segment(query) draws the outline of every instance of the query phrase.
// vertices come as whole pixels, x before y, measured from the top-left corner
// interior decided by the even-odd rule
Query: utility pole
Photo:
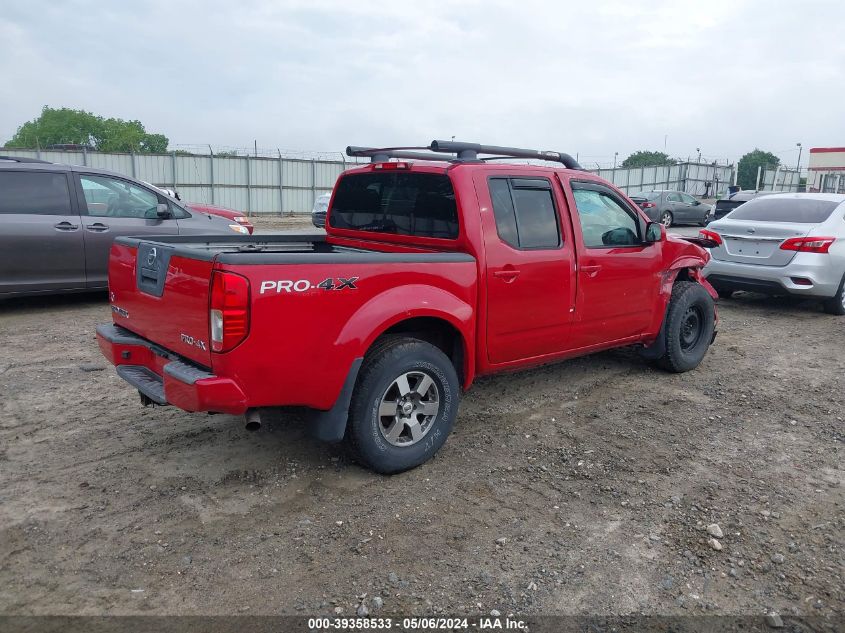
[[[614,158],[613,169],[616,169],[617,163],[618,151],[614,153]]]
[[[701,150],[700,148],[696,148],[697,153],[698,151],[698,155],[697,162],[700,163],[701,161]]]
[[[802,144],[803,143],[799,142],[795,144],[799,149],[799,150],[797,169],[800,179],[800,167],[802,151]]]

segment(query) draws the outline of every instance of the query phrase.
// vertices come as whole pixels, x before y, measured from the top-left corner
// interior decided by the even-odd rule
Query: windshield
[[[338,183],[332,208],[329,213],[329,223],[333,228],[360,230],[393,234],[452,239],[458,237],[458,220],[454,191],[450,179],[445,174],[393,172],[355,174],[344,177]]]
[[[834,201],[813,199],[787,198],[772,197],[766,196],[751,200],[741,205],[729,215],[729,219],[775,222],[782,222],[816,224],[826,221],[839,203]]]

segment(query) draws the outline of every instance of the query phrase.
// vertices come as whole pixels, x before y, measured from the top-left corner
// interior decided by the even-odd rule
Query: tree
[[[661,166],[668,165],[674,165],[677,161],[663,152],[655,151],[649,151],[641,150],[633,153],[624,160],[621,165],[623,168]]]
[[[20,126],[14,136],[4,146],[12,148],[44,148],[54,144],[77,144],[89,146],[98,151],[119,152],[161,153],[166,152],[169,141],[167,137],[161,134],[147,133],[142,123],[136,120],[128,121],[117,118],[106,118],[81,110],[66,108],[53,109],[45,105],[39,117]]]
[[[770,152],[764,151],[756,148],[752,152],[748,152],[740,159],[738,163],[737,184],[743,189],[754,189],[757,182],[757,172],[759,166],[764,170],[769,167],[775,168],[780,162],[779,158]]]

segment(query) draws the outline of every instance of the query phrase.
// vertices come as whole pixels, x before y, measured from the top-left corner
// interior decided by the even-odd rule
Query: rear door
[[[71,187],[68,174],[60,171],[7,169],[0,171],[0,293],[54,291],[81,289],[85,287],[85,257],[80,218],[70,193]]]
[[[574,203],[573,222],[580,243],[577,280],[578,286],[576,317],[572,332],[574,343],[579,347],[602,344],[642,334],[652,322],[659,289],[662,258],[662,243],[643,243],[644,223],[638,214],[614,191],[608,187],[594,182],[570,181]]]
[[[573,283],[575,258],[570,229],[558,219],[566,214],[565,200],[560,193],[559,184],[546,178],[529,178],[510,176],[506,172],[491,176],[489,172],[475,174],[475,187],[481,208],[487,267],[486,273],[487,295],[487,349],[489,362],[498,364],[560,352],[568,348],[575,297]]]
[[[80,207],[85,248],[87,285],[93,288],[106,287],[109,251],[114,238],[120,236],[149,237],[159,235],[176,235],[179,231],[176,218],[160,219],[157,215],[158,202],[167,203],[166,199],[155,192],[134,182],[113,176],[77,172],[76,176],[77,196]]]

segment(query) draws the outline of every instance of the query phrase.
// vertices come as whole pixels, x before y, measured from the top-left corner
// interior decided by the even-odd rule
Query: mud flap
[[[659,333],[653,343],[638,350],[640,356],[647,360],[656,360],[662,357],[666,352],[666,338],[665,334],[666,322],[666,317],[668,313],[668,304]]]
[[[359,371],[364,357],[354,359],[342,389],[333,407],[327,411],[312,411],[309,415],[309,432],[315,438],[322,441],[334,443],[341,441],[345,434],[351,400]]]

